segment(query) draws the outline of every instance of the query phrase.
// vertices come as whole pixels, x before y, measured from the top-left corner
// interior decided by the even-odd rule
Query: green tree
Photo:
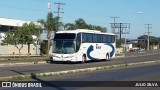
[[[142,39],[138,41],[137,47],[142,48],[147,48],[147,40],[148,36],[147,35],[144,35],[140,36],[136,39]]]
[[[84,19],[80,18],[77,20],[75,20],[75,25],[76,29],[84,29],[88,26],[87,25]]]
[[[32,22],[28,24],[26,23],[21,27],[21,31],[22,31],[24,35],[25,33],[24,41],[25,39],[25,42],[28,46],[28,56],[30,53],[30,44],[34,44],[36,41],[36,45],[38,40],[39,41],[39,37],[38,39],[39,36],[40,38],[40,32],[41,34],[42,30],[41,26],[36,25]],[[34,35],[38,37],[36,38],[38,38],[37,40],[34,40],[32,36]]]
[[[95,26],[90,24],[88,24],[86,28],[86,29],[93,30],[95,29]]]
[[[75,25],[71,23],[67,23],[66,25],[65,23],[65,27],[64,25],[65,30],[75,30],[76,28],[76,26]]]
[[[66,26],[64,26],[66,30],[70,30],[81,29],[85,29],[94,30],[98,30],[102,32],[107,32],[107,28],[105,27],[98,26],[89,24],[86,23],[84,19],[80,18],[74,21],[76,22],[73,23],[68,23],[64,25]]]
[[[86,29],[87,27],[87,25],[85,21],[81,18],[78,19],[74,21],[76,22],[72,23],[69,23],[65,24],[65,29],[69,30],[82,29]]]
[[[21,52],[20,52],[23,47],[24,43],[25,45],[24,38],[24,34],[22,33],[20,28],[16,28],[18,29],[15,29],[6,33],[6,36],[4,40],[3,39],[3,43],[9,45],[7,44],[14,45],[19,51],[19,57],[21,57]]]
[[[160,41],[160,39],[154,36],[150,36],[150,45],[158,45]]]
[[[160,39],[154,36],[149,36],[150,42],[151,43],[154,45],[158,44],[158,42]],[[148,40],[148,36],[146,35],[141,35],[143,36],[139,36],[138,39],[143,39],[147,41]]]
[[[147,48],[147,44],[148,36],[146,35],[141,35],[143,36],[139,36],[138,39],[145,39],[141,41],[138,41],[138,47]],[[158,45],[160,41],[160,38],[158,38],[154,36],[150,36],[149,38],[150,38],[149,42],[150,40],[150,45]]]
[[[121,46],[121,44],[120,39],[117,39],[116,42],[116,48],[120,48]]]
[[[95,25],[95,30],[98,30],[105,33],[106,31],[107,33],[107,28],[106,27],[96,26]]]
[[[10,31],[6,33],[6,36],[4,40],[3,39],[3,43],[8,45],[8,44],[12,45],[16,45],[15,46],[19,51],[19,55],[21,58],[21,49],[22,49],[24,44],[28,44],[28,53],[30,53],[30,44],[35,42],[35,41],[32,37],[32,35],[34,35],[38,36],[39,34],[38,32],[40,31],[37,31],[42,29],[38,28],[40,26],[37,26],[33,23],[28,24],[26,23],[21,27],[15,28],[15,29]]]
[[[58,31],[59,25],[60,27],[59,17],[53,17],[53,16],[52,12],[49,12],[47,16],[47,19],[46,20],[42,19],[37,21],[39,22],[43,25],[46,30],[47,28],[47,37],[48,41],[48,45],[47,49],[48,47],[47,52],[47,56],[49,56],[50,45],[51,39],[51,34],[53,30],[54,32]]]

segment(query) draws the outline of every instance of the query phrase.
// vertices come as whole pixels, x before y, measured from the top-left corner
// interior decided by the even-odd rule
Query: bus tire
[[[109,61],[109,54],[107,52],[106,57],[106,59],[104,60]]]
[[[85,63],[86,61],[86,55],[84,55],[83,54],[81,63]]]

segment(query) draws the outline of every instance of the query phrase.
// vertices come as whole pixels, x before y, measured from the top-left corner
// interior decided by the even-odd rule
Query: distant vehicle
[[[53,40],[54,44],[53,49],[53,61],[62,61],[77,62],[79,61],[84,63],[85,62],[91,60],[98,60],[103,59],[108,60],[115,57],[115,35],[110,33],[102,33],[99,31],[95,30],[77,29],[78,30],[61,31],[57,32]]]

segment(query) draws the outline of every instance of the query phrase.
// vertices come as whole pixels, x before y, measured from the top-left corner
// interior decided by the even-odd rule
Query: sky
[[[109,33],[110,31],[111,33],[111,27],[110,23],[113,23],[113,19],[109,17],[120,17],[116,19],[117,24],[118,23],[130,23],[130,34],[127,35],[128,40],[129,39],[134,39],[141,35],[145,35],[147,31],[145,24],[152,24],[151,27],[150,31],[152,36],[160,37],[160,9],[159,11],[160,5],[160,0],[0,0],[0,17],[11,18],[17,19],[26,20],[36,21],[40,19],[46,19],[46,16],[48,12],[48,4],[50,1],[51,5],[51,10],[53,13],[55,17],[58,14],[53,12],[57,11],[57,5],[53,3],[58,2],[64,3],[67,5],[62,5],[61,7],[61,11],[65,12],[61,14],[60,13],[61,19],[61,21],[65,23],[72,23],[79,18],[83,18],[88,24],[98,25],[100,26],[107,27]],[[121,35],[123,37],[126,35]]]

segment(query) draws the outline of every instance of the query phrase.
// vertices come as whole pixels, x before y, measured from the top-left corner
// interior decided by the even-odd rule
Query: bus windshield
[[[53,53],[64,54],[68,54],[75,53],[75,45],[74,41],[68,41],[59,40],[55,41],[54,45],[55,44],[54,48]]]
[[[54,40],[63,40],[66,39],[64,40],[68,39],[71,40],[72,38],[72,40],[76,38],[76,34],[74,33],[57,33],[59,34],[55,34]]]

